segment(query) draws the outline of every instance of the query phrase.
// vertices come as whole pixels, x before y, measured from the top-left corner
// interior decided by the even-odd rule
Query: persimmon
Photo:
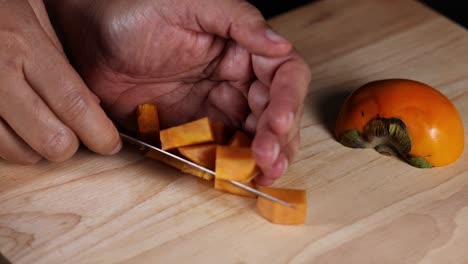
[[[387,79],[370,82],[360,87],[348,97],[341,109],[336,122],[335,135],[343,145],[353,148],[367,148],[372,147],[383,154],[400,156],[410,164],[419,168],[427,168],[444,166],[455,162],[461,155],[464,149],[464,127],[459,113],[453,103],[443,94],[431,86],[417,81],[405,79]]]
[[[208,169],[213,170],[215,166],[216,152],[217,145],[213,143],[206,144],[202,144],[182,147],[177,149],[181,154],[190,160]]]
[[[214,142],[214,137],[211,124],[208,118],[205,117],[194,121],[177,126],[165,129],[160,131],[160,138],[163,151],[164,150],[168,150],[180,147],[204,143]]]
[[[159,142],[159,133],[160,129],[159,122],[159,118],[156,104],[146,103],[138,105],[136,112],[138,129],[140,139],[146,142],[151,143],[155,143]]]
[[[159,123],[156,105],[148,104],[142,104],[137,107],[137,118],[139,137],[144,140],[156,139],[159,132],[162,149],[169,150],[178,157],[167,155],[155,150],[149,150],[145,153],[145,157],[156,160],[175,168],[184,173],[193,175],[205,180],[214,180],[214,189],[225,192],[249,198],[257,198],[257,207],[260,214],[266,219],[273,223],[280,224],[305,224],[307,205],[306,194],[305,190],[297,190],[262,187],[257,187],[252,181],[259,171],[252,154],[250,137],[238,130],[225,146],[226,132],[224,124],[217,122],[210,122],[209,118],[204,118],[159,131]],[[236,181],[255,189],[262,191],[292,204],[295,208],[290,208],[257,195],[234,185],[229,181]],[[211,170],[215,169],[215,173],[194,167],[176,158],[182,156],[203,167]]]
[[[153,150],[149,150],[145,155],[145,157],[162,162],[163,163],[179,170],[184,173],[190,174],[206,180],[211,180],[215,177],[214,176],[208,173],[193,167],[181,161],[174,158]]]
[[[251,145],[251,140],[247,135],[240,131],[236,131],[236,132],[228,144],[229,146],[246,147],[250,147]]]
[[[307,195],[306,190],[265,187],[258,187],[258,189],[263,192],[283,200],[293,205],[294,208],[287,207],[283,205],[259,196],[256,204],[258,212],[266,219],[271,222],[276,224],[291,225],[298,225],[305,224],[307,216]]]
[[[214,179],[214,175],[210,174],[206,172],[193,167],[189,165],[185,165],[179,170],[182,172],[196,176],[205,180],[207,180],[209,181]]]
[[[171,157],[161,153],[153,150],[150,150],[145,153],[145,157],[148,158],[159,161],[174,168],[181,170],[186,164],[183,162]]]
[[[218,190],[219,190],[233,194],[250,198],[255,198],[258,196],[255,194],[240,188],[227,181],[215,178],[214,181],[214,188]],[[242,183],[252,188],[255,188],[254,184],[250,181]]]
[[[216,153],[215,169],[216,171],[216,179],[225,180],[230,180],[237,181],[245,183],[251,180],[258,174],[259,170],[253,157],[251,149],[247,147],[239,147],[221,146],[217,146]]]
[[[211,126],[214,139],[214,142],[221,145],[224,144],[225,140],[225,133],[226,133],[224,124],[222,122],[218,121],[213,121],[215,122],[211,122]]]

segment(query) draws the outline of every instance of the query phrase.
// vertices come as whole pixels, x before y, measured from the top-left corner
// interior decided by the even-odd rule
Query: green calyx
[[[375,148],[380,154],[397,156],[401,157],[411,165],[420,168],[429,168],[434,167],[427,160],[421,157],[413,157],[409,155],[412,143],[411,138],[403,121],[397,118],[385,118],[377,117],[369,122],[366,126],[362,134],[356,130],[349,130],[340,136],[340,143],[348,147],[355,148]]]

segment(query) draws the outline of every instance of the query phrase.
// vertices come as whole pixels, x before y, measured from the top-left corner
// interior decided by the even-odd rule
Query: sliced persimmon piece
[[[136,113],[137,117],[137,121],[139,136],[140,139],[146,142],[151,143],[157,142],[159,138],[160,125],[159,124],[159,118],[156,104],[148,103],[138,105]]]
[[[180,147],[204,143],[214,142],[214,137],[209,120],[205,117],[188,123],[173,127],[165,129],[160,131],[160,138],[163,150],[168,150]]]
[[[182,147],[178,148],[179,152],[188,159],[208,169],[213,170],[215,166],[216,153],[216,149],[217,145],[213,143],[204,144]]]
[[[229,181],[230,180],[241,182],[247,182],[251,180],[258,174],[259,170],[253,157],[251,149],[246,147],[217,146],[216,153],[216,160],[215,164],[216,174],[216,179]]]
[[[223,145],[225,142],[226,141],[225,136],[225,127],[223,123],[219,121],[213,121],[215,122],[211,122],[212,132],[213,130],[214,142],[217,144]]]
[[[194,176],[196,176],[205,180],[213,180],[214,176],[206,172],[193,167],[188,165],[186,165],[181,168],[181,170],[182,172],[190,174]]]
[[[236,132],[229,142],[228,144],[229,146],[238,147],[250,147],[251,145],[251,139],[244,133],[240,131],[236,131]]]
[[[146,152],[145,157],[159,161],[177,169],[181,170],[186,164],[185,163],[181,161],[153,150],[148,150],[150,151]]]
[[[305,224],[307,213],[307,196],[305,190],[295,189],[290,189],[267,187],[260,186],[256,188],[260,191],[275,197],[296,206],[291,208],[278,203],[259,196],[256,205],[259,212],[264,218],[271,222],[276,224],[293,225]]]
[[[234,185],[227,181],[218,179],[214,179],[214,188],[218,190],[241,196],[243,196],[251,198],[255,198],[257,196],[253,193],[249,192]],[[254,184],[251,182],[245,182],[247,183],[243,183],[243,184],[253,188],[255,188]]]
[[[145,157],[156,160],[168,165],[181,171],[182,172],[190,174],[206,180],[211,180],[215,177],[214,176],[203,171],[195,168],[189,165],[188,165],[181,161],[156,151],[150,150],[145,155]]]

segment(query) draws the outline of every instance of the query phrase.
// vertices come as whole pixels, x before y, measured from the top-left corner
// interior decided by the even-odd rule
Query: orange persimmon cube
[[[252,155],[252,152],[250,148],[242,147],[217,146],[216,153],[216,160],[215,164],[216,174],[216,179],[225,180],[232,180],[242,182],[247,182],[254,178],[258,173],[259,171],[255,161]]]
[[[204,144],[182,147],[178,148],[179,152],[188,159],[204,167],[212,170],[215,166],[216,153],[216,149],[217,145],[212,143],[208,144]]]
[[[136,113],[137,117],[137,122],[139,135],[140,139],[146,142],[154,142],[158,140],[158,136],[160,129],[158,113],[156,104],[146,103],[138,105]]]
[[[176,159],[161,153],[153,150],[148,150],[150,151],[146,152],[145,157],[159,161],[177,169],[181,170],[186,164]]]
[[[194,176],[196,176],[205,180],[212,180],[214,177],[215,176],[206,172],[193,167],[189,165],[186,165],[181,168],[181,170],[182,172],[190,174]]]
[[[255,198],[257,196],[253,193],[249,192],[234,185],[227,181],[218,179],[214,179],[214,188],[218,190],[241,196],[243,196],[251,198]],[[243,183],[243,184],[253,188],[255,188],[253,183],[251,182],[245,182],[247,183]]]
[[[229,146],[238,147],[250,147],[251,145],[251,141],[249,137],[247,135],[240,131],[236,131],[235,135],[233,136],[228,144]]]
[[[208,118],[204,118],[177,126],[162,130],[161,130],[160,134],[160,138],[162,146],[162,149],[167,150],[176,148],[186,146],[204,143],[213,142],[214,140],[214,136]]]
[[[263,192],[287,202],[295,206],[295,208],[291,208],[264,198],[259,196],[257,199],[257,209],[262,216],[269,221],[276,224],[293,225],[297,225],[304,224],[306,220],[307,210],[307,199],[305,190],[276,188],[259,186],[257,189],[262,192]]]
[[[145,155],[145,157],[159,161],[163,163],[179,170],[182,172],[190,174],[194,176],[196,176],[206,180],[211,180],[215,177],[214,176],[203,171],[197,169],[189,165],[188,165],[181,161],[156,151],[150,150]]]
[[[214,138],[214,142],[217,144],[223,145],[225,141],[225,128],[223,123],[219,121],[214,121],[216,122],[212,122],[211,125],[213,133]]]

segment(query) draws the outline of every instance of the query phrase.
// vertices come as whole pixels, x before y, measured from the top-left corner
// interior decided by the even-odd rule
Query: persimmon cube
[[[276,224],[293,225],[305,224],[307,213],[307,199],[305,190],[264,187],[260,186],[256,189],[270,195],[287,202],[295,206],[295,208],[291,208],[259,196],[256,205],[259,212],[264,218],[271,222]]]
[[[191,166],[186,164],[183,162],[172,157],[166,155],[159,152],[150,150],[145,155],[145,157],[156,160],[168,165],[181,171],[182,172],[190,174],[194,176],[196,176],[206,180],[211,180],[215,177],[214,176],[203,171],[197,169]]]
[[[217,144],[223,145],[225,141],[225,128],[223,123],[219,121],[216,121],[211,123],[212,130],[214,138],[214,142]]]
[[[136,113],[137,115],[137,122],[139,134],[140,139],[147,142],[153,142],[158,140],[158,136],[160,129],[158,113],[156,104],[146,103],[138,105]]]
[[[208,118],[203,118],[198,120],[177,126],[162,130],[161,129],[160,136],[161,143],[163,148],[161,149],[168,150],[180,147],[198,144],[212,142],[214,141],[214,136]]]
[[[242,182],[247,182],[254,178],[258,173],[258,168],[254,159],[250,148],[244,147],[217,146],[215,167],[216,171],[216,179],[229,181],[230,180]]]
[[[240,131],[236,131],[235,135],[233,136],[228,144],[229,146],[238,147],[250,147],[251,145],[251,141],[249,137],[247,135]]]
[[[145,157],[159,161],[177,169],[181,170],[186,164],[176,159],[156,151],[152,150],[149,150],[145,155]]]
[[[215,166],[216,153],[216,149],[217,145],[212,143],[208,144],[204,144],[182,147],[178,148],[179,152],[188,159],[204,167],[212,170]]]
[[[196,176],[205,180],[213,180],[214,177],[215,176],[206,172],[193,167],[188,165],[186,165],[182,167],[181,171],[185,173],[192,174],[190,175]]]
[[[249,197],[250,198],[255,198],[256,196],[255,194],[247,191],[238,187],[227,181],[222,180],[218,179],[214,179],[214,188],[218,190],[241,196]],[[248,186],[254,188],[254,184],[251,182],[245,182],[247,183],[243,183],[243,184]]]

